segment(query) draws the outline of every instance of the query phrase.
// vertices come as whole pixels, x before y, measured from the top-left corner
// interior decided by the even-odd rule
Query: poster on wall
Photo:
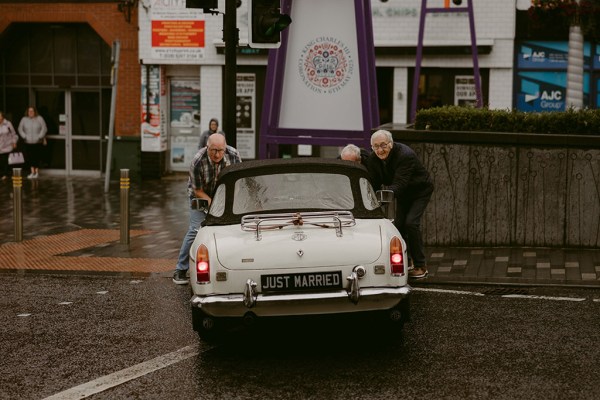
[[[199,134],[200,112],[200,84],[198,80],[179,80],[171,80],[170,93],[171,93],[170,108],[170,114],[171,128],[175,128],[175,133],[194,134]]]
[[[476,89],[474,76],[470,75],[468,76],[460,75],[455,76],[454,95],[454,105],[460,106],[471,107],[477,107],[477,102]]]
[[[199,138],[200,134],[200,83],[198,79],[172,79],[170,83],[170,114],[169,119],[170,123],[171,149],[171,158],[170,156],[171,169],[175,171],[187,171],[194,156],[198,149]]]
[[[145,152],[158,152],[166,150],[167,144],[165,131],[162,123],[160,102],[161,100],[161,95],[164,91],[161,90],[161,70],[160,66],[154,65],[142,65],[141,78],[141,150]]]
[[[255,114],[256,88],[256,78],[255,74],[237,74],[236,99],[236,128],[237,134],[236,138],[237,144],[237,148],[241,155],[242,159],[256,159],[256,149],[255,145],[256,139]]]
[[[204,57],[205,37],[205,25],[204,14],[198,9],[189,9],[185,7],[185,1],[158,1],[153,3],[150,9],[151,49],[151,58],[155,59],[180,63],[195,63]]]
[[[198,150],[198,136],[172,136],[170,144],[171,144],[170,160],[171,170],[176,171],[188,171],[194,156]]]

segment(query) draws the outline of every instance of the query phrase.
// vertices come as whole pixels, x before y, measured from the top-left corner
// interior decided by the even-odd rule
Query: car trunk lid
[[[249,231],[240,236],[239,225],[232,230],[220,230],[214,234],[218,260],[225,268],[233,270],[251,269],[255,270],[307,268],[365,264],[374,262],[380,255],[382,250],[381,237],[381,228],[378,220],[357,220],[355,226],[342,228],[340,236],[337,229],[306,225],[301,227],[295,226],[286,226],[282,228],[268,229],[261,230],[259,234],[255,231]]]

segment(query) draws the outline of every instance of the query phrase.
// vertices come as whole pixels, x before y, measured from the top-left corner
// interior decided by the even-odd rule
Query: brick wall
[[[117,93],[115,131],[115,136],[140,136],[140,69],[138,59],[137,7],[132,9],[130,22],[126,22],[124,14],[118,11],[116,3],[54,3],[50,4],[36,3],[21,3],[16,0],[14,4],[0,4],[0,32],[4,31],[12,22],[31,23],[46,23],[50,22],[71,23],[88,23],[101,38],[110,46],[117,39],[121,42],[120,63],[118,77],[119,88]]]

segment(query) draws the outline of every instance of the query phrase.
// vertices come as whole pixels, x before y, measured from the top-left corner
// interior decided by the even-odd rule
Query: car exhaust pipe
[[[213,330],[215,326],[215,322],[213,318],[206,316],[202,319],[202,324],[203,328],[207,331]]]
[[[389,315],[389,317],[390,321],[395,322],[393,323],[400,322],[402,319],[402,312],[398,309],[395,308],[395,309],[390,310]]]
[[[254,325],[256,323],[257,315],[252,312],[247,312],[243,317],[243,322],[246,327],[250,327]]]

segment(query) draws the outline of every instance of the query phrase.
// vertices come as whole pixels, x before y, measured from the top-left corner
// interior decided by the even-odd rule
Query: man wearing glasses
[[[234,147],[228,146],[224,135],[209,135],[206,147],[201,148],[195,155],[190,167],[188,183],[188,192],[190,200],[190,221],[188,230],[183,240],[173,278],[173,283],[183,285],[189,282],[187,275],[189,264],[189,251],[200,227],[206,216],[206,212],[211,202],[216,186],[217,176],[222,169],[232,164],[241,162],[240,154]]]
[[[433,192],[433,184],[428,172],[415,153],[409,146],[399,143],[394,143],[391,132],[384,130],[379,130],[371,135],[371,146],[373,150],[367,161],[367,166],[373,187],[377,190],[382,189],[393,190],[396,200],[396,213],[395,224],[407,243],[408,250],[415,267],[409,271],[409,278],[424,278],[428,275],[420,226],[422,216]]]

